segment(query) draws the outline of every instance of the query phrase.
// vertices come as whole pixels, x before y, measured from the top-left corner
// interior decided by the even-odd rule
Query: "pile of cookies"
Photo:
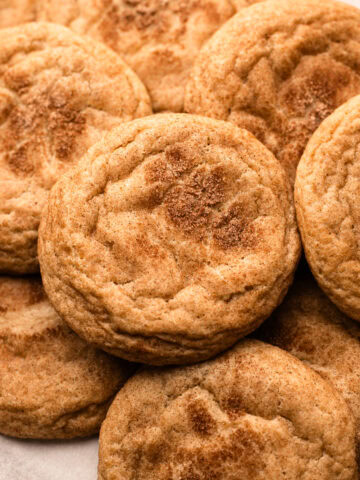
[[[106,0],[3,0],[0,4],[0,334],[0,432],[14,437],[45,439],[84,437],[100,432],[99,480],[297,480],[353,480],[358,479],[360,436],[360,209],[357,201],[360,184],[360,10],[332,0]]]

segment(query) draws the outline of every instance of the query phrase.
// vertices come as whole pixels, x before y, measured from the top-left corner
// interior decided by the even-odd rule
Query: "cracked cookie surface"
[[[296,275],[295,281],[283,303],[261,327],[254,335],[260,339],[282,348],[298,358],[316,371],[324,378],[329,380],[347,402],[354,416],[356,423],[357,451],[360,452],[360,386],[359,382],[360,372],[360,326],[337,309],[321,290],[308,272],[301,275]]]
[[[0,433],[21,438],[42,438],[53,439],[81,437],[97,433],[114,396],[134,370],[133,366],[92,347],[79,338],[59,317],[50,304],[43,289],[40,278],[31,276],[27,278],[0,277]]]
[[[359,197],[360,187],[360,171],[358,158],[360,146],[360,95],[346,103],[325,120],[312,137],[299,164],[295,186],[295,196],[297,217],[306,256],[317,282],[338,308],[354,319],[360,321],[360,287],[359,283],[360,261],[359,239],[360,225]]]
[[[194,60],[200,49],[213,33],[236,12],[231,0],[61,0],[39,0],[38,5],[38,19],[64,24],[78,33],[87,35],[106,44],[117,52],[141,78],[150,93],[154,111],[168,111],[179,112],[183,110],[184,87]]]
[[[187,363],[205,359],[228,347],[258,326],[281,301],[291,281],[300,250],[291,192],[285,173],[273,155],[248,132],[225,122],[183,114],[162,114],[134,121],[114,130],[88,152],[81,164],[63,177],[52,190],[40,229],[39,254],[45,288],[58,313],[85,339],[120,357],[155,364]]]
[[[30,23],[23,26],[0,30],[0,272],[13,273],[29,273],[38,271],[37,248],[37,233],[41,212],[51,187],[68,168],[77,162],[90,146],[99,140],[105,132],[125,121],[151,113],[150,101],[143,85],[137,77],[116,54],[99,43],[83,39],[64,27],[45,23]]]
[[[148,369],[134,375],[116,397],[101,428],[99,458],[99,480],[129,480],[135,478],[139,480],[233,480],[238,479],[265,480],[334,480],[353,480],[357,478],[355,456],[355,436],[353,419],[345,402],[329,383],[293,356],[273,346],[257,341],[245,340],[236,345],[233,349],[211,361],[188,367]]]
[[[304,0],[294,3],[287,0],[269,0],[242,10],[231,19],[213,36],[200,53],[196,61],[186,88],[185,99],[185,111],[229,121],[249,130],[273,152],[294,182],[297,164],[311,135],[325,117],[350,98],[360,93],[360,12],[357,8],[338,2],[323,0]]]

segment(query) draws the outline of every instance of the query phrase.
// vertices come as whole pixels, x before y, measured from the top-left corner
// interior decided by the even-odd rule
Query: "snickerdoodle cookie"
[[[162,114],[134,121],[114,130],[90,150],[78,167],[64,176],[52,190],[40,229],[39,255],[45,288],[58,313],[85,339],[118,356],[151,364],[181,364],[205,359],[228,347],[258,326],[282,299],[292,279],[300,248],[290,190],[285,173],[273,155],[248,132],[226,122],[183,114]]]
[[[352,321],[337,309],[322,292],[309,274],[297,277],[284,302],[254,335],[259,338],[286,350],[307,364],[332,383],[345,399],[353,413],[356,421],[356,428],[358,449],[360,453],[360,327],[357,322]]]
[[[154,111],[173,111],[178,112],[183,110],[184,88],[194,61],[200,49],[213,33],[236,12],[231,0],[61,0],[38,0],[38,19],[64,24],[78,33],[87,35],[103,42],[120,54],[139,76],[149,91],[153,105]]]
[[[67,326],[58,316],[47,299],[39,278],[30,276],[26,278],[0,277],[0,433],[25,438],[70,438],[89,435],[97,432],[113,397],[134,370],[132,366],[88,345],[73,332]]]
[[[295,187],[296,210],[303,243],[307,259],[318,283],[334,303],[351,318],[360,320],[360,285],[359,281],[360,263],[359,237],[360,231],[360,208],[359,203],[360,181],[360,164],[359,160],[360,144],[360,96],[356,96],[338,109],[323,122],[312,137],[299,164]]]
[[[64,27],[52,24],[32,23],[9,29],[0,30],[0,272],[26,273],[38,271],[37,248],[37,233],[41,212],[51,187],[63,173],[81,157],[91,145],[99,140],[105,132],[125,121],[151,113],[150,101],[145,88],[137,77],[114,52],[101,44],[80,37]]]
[[[99,480],[129,480],[135,478],[139,480],[239,480],[335,480],[356,480],[354,420],[346,403],[330,384],[311,369],[287,352],[261,342],[245,340],[225,354],[211,361],[188,367],[149,369],[135,375],[118,394],[109,410],[100,432]]]
[[[293,182],[298,161],[311,135],[323,119],[337,107],[356,94],[360,93],[360,10],[342,3],[329,0],[303,0],[296,2],[285,0],[268,0],[242,10],[225,24],[204,47],[196,61],[186,89],[185,100],[185,111],[230,121],[250,131],[272,151],[282,164]]]
[[[0,28],[10,27],[18,25],[26,22],[30,22],[36,20],[37,5],[36,4],[37,0],[0,0]]]

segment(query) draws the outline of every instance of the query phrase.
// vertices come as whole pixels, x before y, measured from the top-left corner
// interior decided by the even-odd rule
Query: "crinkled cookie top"
[[[359,234],[360,226],[359,194],[360,190],[360,167],[359,160],[360,138],[360,96],[356,96],[338,109],[322,123],[311,139],[299,164],[295,187],[295,193],[297,216],[306,255],[317,282],[339,309],[355,320],[360,320],[360,286],[359,282],[360,264]]]
[[[0,272],[30,273],[39,270],[36,250],[37,234],[41,211],[46,201],[48,192],[52,186],[65,171],[79,160],[89,147],[99,140],[105,132],[125,121],[151,113],[150,101],[145,89],[138,78],[114,52],[99,43],[84,39],[62,26],[42,23],[30,23],[23,26],[0,30]]]
[[[347,317],[327,298],[310,275],[303,275],[296,279],[287,296],[281,305],[254,335],[258,338],[284,349],[304,362],[333,384],[347,402],[355,418],[358,447],[360,447],[360,385],[358,380],[360,375],[360,325]]]
[[[226,23],[210,40],[202,50],[195,63],[186,88],[184,111],[230,121],[241,127],[249,130],[273,152],[294,182],[296,168],[308,140],[321,121],[347,100],[360,92],[360,10],[345,4],[329,0],[304,0],[297,2],[286,0],[269,0],[242,10]]]
[[[99,476],[100,480],[129,480],[135,478],[139,480],[236,480],[240,479],[263,480],[334,480],[355,480],[357,476],[354,427],[353,420],[345,402],[330,384],[296,358],[277,348],[257,341],[245,340],[225,354],[211,361],[184,368],[150,369],[135,375],[118,394],[109,411],[100,433]]]
[[[226,122],[182,114],[162,114],[135,121],[114,130],[89,151],[79,167],[62,177],[53,189],[42,222],[39,249],[42,273],[46,290],[58,312],[81,335],[89,341],[121,357],[157,364],[184,363],[207,358],[228,347],[263,321],[281,300],[290,283],[300,250],[291,193],[285,173],[273,155],[249,133]]]
[[[130,364],[115,359],[87,344],[72,331],[68,327],[59,317],[50,304],[42,287],[40,278],[30,276],[22,278],[0,277],[0,432],[7,435],[24,438],[69,438],[85,436],[97,433],[106,413],[113,396],[132,373],[133,368]]]
[[[38,19],[45,20],[66,25],[77,33],[84,34],[103,42],[120,54],[139,76],[148,89],[153,105],[154,111],[169,111],[178,112],[183,110],[184,90],[187,79],[195,58],[203,45],[221,25],[227,21],[236,11],[230,0],[61,0],[38,0]]]

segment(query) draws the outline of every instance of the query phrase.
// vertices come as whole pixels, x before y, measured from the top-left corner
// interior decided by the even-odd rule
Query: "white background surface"
[[[0,480],[97,480],[98,443],[96,438],[73,441],[53,441],[51,442],[13,439],[0,436]]]
[[[48,442],[10,439],[0,435],[0,480],[97,480],[98,440],[95,438],[83,440],[59,442],[59,441]],[[351,4],[360,8],[360,0],[343,0],[347,3]]]

